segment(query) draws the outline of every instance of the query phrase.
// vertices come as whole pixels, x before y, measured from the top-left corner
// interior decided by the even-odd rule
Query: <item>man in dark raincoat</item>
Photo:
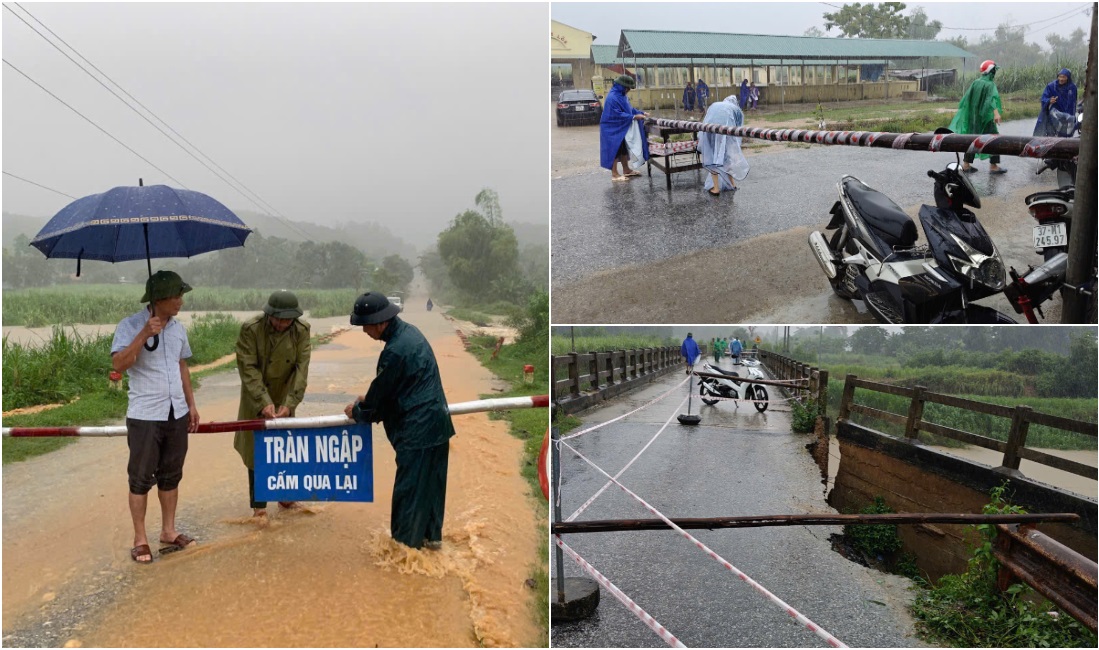
[[[687,80],[682,97],[682,103],[684,111],[689,112],[693,112],[695,107],[696,97],[696,92],[693,83]]]
[[[647,139],[644,132],[643,121],[648,115],[641,111],[633,108],[627,98],[628,91],[636,86],[635,80],[627,75],[621,75],[615,79],[612,88],[605,99],[600,124],[600,141],[601,167],[611,170],[613,181],[623,181],[641,174],[628,168],[630,156],[626,141],[626,137],[634,121],[638,119],[641,132],[640,142],[644,160],[648,159],[649,155]],[[620,163],[622,168],[622,174],[617,173],[616,167]]]
[[[980,67],[981,75],[969,87],[960,102],[959,108],[948,128],[955,133],[966,134],[998,134],[997,124],[1001,122],[1002,103],[994,80],[997,67],[993,60],[985,60]],[[982,159],[990,159],[990,173],[995,174],[1007,173],[1005,169],[999,167],[1000,157],[995,155],[982,154],[975,155]],[[970,166],[974,159],[974,153],[965,153],[962,171],[968,173],[975,172],[977,168]]]
[[[303,314],[296,297],[291,291],[282,290],[272,293],[261,314],[243,323],[236,344],[236,357],[241,386],[238,419],[273,418],[293,417],[297,406],[303,400],[307,386],[311,349],[309,323],[299,320]],[[255,500],[254,436],[252,431],[237,431],[234,438],[234,446],[248,470],[249,497],[254,516],[266,522],[267,503]],[[295,509],[299,507],[295,502],[279,502],[282,509]]]
[[[1041,98],[1041,109],[1033,132],[1034,136],[1069,136],[1074,129],[1077,100],[1077,87],[1073,82],[1070,70],[1063,68],[1058,74],[1056,79],[1047,85]],[[1072,120],[1064,120],[1065,124],[1061,125],[1049,115],[1052,109],[1072,116]]]
[[[345,408],[345,415],[359,422],[382,422],[388,439],[396,452],[396,472],[391,509],[391,535],[395,540],[412,548],[437,548],[441,545],[444,514],[450,438],[455,434],[435,357],[427,340],[418,329],[397,317],[399,309],[382,294],[369,292],[358,297],[351,315],[351,324],[361,327],[372,339],[385,341],[385,346],[378,359],[376,375],[366,394]]]
[[[699,78],[696,85],[697,106],[701,112],[705,112],[707,108],[710,94],[709,86],[705,83],[703,79]]]

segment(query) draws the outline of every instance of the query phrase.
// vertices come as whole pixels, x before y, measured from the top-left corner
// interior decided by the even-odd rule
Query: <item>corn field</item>
[[[144,286],[139,284],[111,285],[63,286],[5,291],[3,297],[3,326],[41,327],[56,324],[100,324],[115,323],[140,309]],[[184,311],[254,311],[259,312],[266,303],[271,291],[266,289],[236,289],[224,287],[197,287],[184,296]],[[349,314],[357,296],[355,289],[296,290],[292,289],[298,297],[301,308],[314,318]]]

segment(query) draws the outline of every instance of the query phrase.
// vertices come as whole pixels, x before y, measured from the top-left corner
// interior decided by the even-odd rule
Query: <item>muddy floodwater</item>
[[[125,439],[85,439],[57,452],[6,467],[3,474],[3,625],[5,645],[26,645],[32,630],[52,629],[54,645],[135,646],[522,646],[546,644],[533,613],[534,592],[525,583],[539,559],[534,499],[521,475],[522,443],[484,413],[454,417],[443,546],[439,551],[415,551],[389,539],[389,509],[394,471],[393,453],[380,425],[374,428],[374,503],[311,503],[307,512],[282,512],[272,503],[267,527],[251,524],[246,470],[232,446],[232,434],[192,435],[179,498],[178,529],[198,538],[199,546],[140,566],[130,560],[132,532],[126,504]],[[369,385],[382,344],[352,328],[313,352],[308,393],[298,415],[336,415]],[[490,392],[497,381],[467,352],[442,314],[409,305],[402,317],[421,328],[434,347],[449,402],[468,401]],[[203,421],[235,420],[240,385],[234,370],[205,378],[195,397]],[[159,529],[160,515],[153,489],[147,522],[151,540]]]

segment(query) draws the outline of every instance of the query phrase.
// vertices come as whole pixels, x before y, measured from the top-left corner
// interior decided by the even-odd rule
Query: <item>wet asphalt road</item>
[[[800,226],[823,226],[837,197],[836,182],[847,173],[884,192],[904,209],[932,201],[932,181],[925,174],[930,169],[940,170],[955,159],[953,153],[931,153],[833,145],[799,145],[795,148],[746,155],[753,168],[737,193],[711,198],[702,189],[702,170],[673,174],[671,192],[666,189],[665,175],[657,170],[625,183],[611,183],[606,169],[552,180],[552,264],[554,285],[569,283],[606,270],[658,261],[708,248],[717,248]],[[1036,186],[1035,190],[1055,184],[1051,172],[1035,177],[1040,161],[1006,156],[1002,164],[1010,172],[996,177],[987,174],[988,161],[977,161],[979,172],[970,176],[980,195],[1004,195],[1021,187]],[[1033,120],[1018,120],[1001,124],[1000,133],[1015,135],[1030,134]],[[1020,209],[1020,236],[1029,236],[1030,216]],[[810,255],[800,238],[796,244],[796,253]]]
[[[762,415],[746,404],[735,410],[731,403],[721,402],[715,407],[701,407],[702,426],[686,427],[674,422],[620,479],[624,484],[669,517],[693,517],[834,512],[824,501],[820,472],[804,448],[808,438],[790,432],[789,407],[774,404]],[[689,647],[827,647],[824,642],[673,530],[565,535],[564,541]],[[902,580],[874,572],[847,560],[830,549],[829,536],[841,528],[816,526],[689,531],[704,543],[817,624],[851,646],[893,647],[917,645],[901,603],[906,597]],[[584,621],[552,625],[551,644],[555,647],[663,647],[665,643],[604,589],[596,615]],[[613,475],[653,436],[686,394],[686,387],[644,411],[572,441],[576,448]],[[562,508],[565,518],[604,485],[604,478],[566,449],[562,465]],[[577,520],[653,517],[628,495],[612,485]],[[659,382],[581,416],[586,425],[606,421],[659,395],[684,378],[674,373]],[[565,576],[586,575],[566,556]]]

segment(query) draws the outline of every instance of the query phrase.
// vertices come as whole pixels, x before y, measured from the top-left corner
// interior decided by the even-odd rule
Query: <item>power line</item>
[[[10,173],[4,170],[2,173],[3,174],[47,190],[75,200],[77,197],[68,194],[33,181],[21,177]]]
[[[1084,6],[1075,8],[1062,14],[1025,24],[1019,25],[1009,25],[1009,28],[1014,29],[1021,27],[1027,27],[1073,14],[1084,13],[1090,10],[1090,6]],[[971,31],[995,31],[998,27],[984,28],[940,27],[944,30]],[[1053,25],[1049,25],[1041,29],[1045,29]]]
[[[135,103],[151,115],[169,130],[235,182],[240,188],[233,184],[173,138],[114,91],[31,24],[7,5],[3,7],[21,20],[25,25],[62,54],[83,71],[177,146],[225,183],[262,211],[271,211],[287,226],[308,240],[310,236],[292,223],[276,209],[221,166],[130,93],[35,16],[18,3],[13,3],[28,15],[52,36],[62,43]],[[251,196],[239,189],[244,188]]]
[[[104,129],[96,123],[40,84],[24,72],[5,59],[0,59],[4,63],[20,74],[49,95],[91,124],[103,133],[164,175],[185,189],[189,189],[184,184],[156,165]]]

